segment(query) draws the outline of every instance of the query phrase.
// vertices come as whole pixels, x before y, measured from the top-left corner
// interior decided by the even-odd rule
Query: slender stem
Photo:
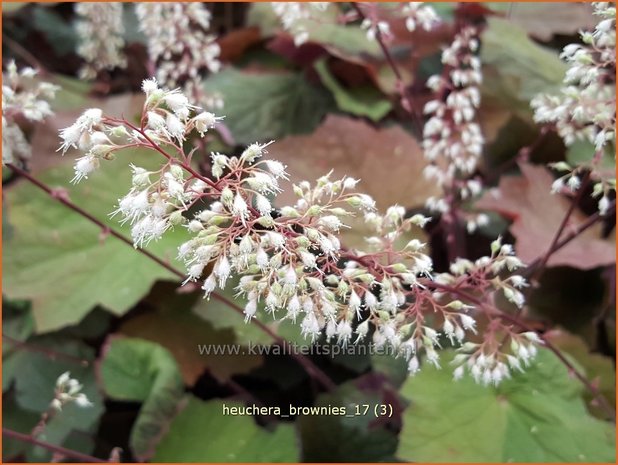
[[[415,111],[411,98],[404,83],[402,74],[387,46],[382,33],[377,27],[375,37],[386,59],[389,66],[393,72],[397,80],[397,88],[401,96],[404,109],[412,116],[413,123],[418,134],[422,134],[422,121],[421,121],[417,111]],[[352,1],[351,5],[361,20],[366,19],[366,16],[360,7],[358,3]]]
[[[554,253],[562,248],[598,222],[610,216],[615,212],[616,206],[615,201],[609,206],[606,214],[602,215],[598,212],[590,216],[587,220],[582,223],[570,233],[563,238],[557,241],[554,246],[549,249],[550,253]],[[543,258],[544,257],[539,257],[529,264],[524,275],[528,276],[533,273],[535,269],[539,266]]]
[[[559,360],[566,366],[567,370],[577,378],[591,394],[598,404],[614,422],[616,416],[614,410],[609,403],[596,387],[564,356],[560,350],[543,335],[539,334],[544,346],[556,355]],[[451,286],[440,284],[430,280],[426,280],[425,284],[440,290],[454,294],[472,303],[478,307],[483,309],[491,315],[502,319],[518,326],[523,330],[532,332],[538,334],[534,329],[515,316],[507,314],[466,292]]]
[[[185,274],[168,263],[150,252],[140,247],[134,247],[132,241],[127,238],[70,201],[67,195],[61,194],[34,177],[26,171],[12,164],[7,164],[8,167],[48,194],[53,198],[98,226],[106,233],[115,237],[158,264],[176,276],[181,279],[185,279]],[[306,356],[290,351],[293,357],[307,372],[312,377],[326,390],[331,390],[335,387],[335,383]],[[290,345],[287,341],[279,336],[259,320],[254,318],[250,321],[258,326],[261,330],[269,335],[278,343],[284,345]],[[240,314],[244,315],[243,309],[227,298],[217,293],[213,293],[212,297],[224,303],[230,308]]]
[[[68,196],[61,191],[55,190],[51,188],[31,175],[26,171],[14,165],[9,163],[8,167],[48,194],[56,200],[90,221],[100,227],[105,234],[109,234],[127,244],[133,246],[132,241],[128,239],[123,235],[112,229],[107,225],[92,215],[69,200]],[[135,247],[136,250],[146,256],[177,276],[183,279],[185,278],[185,274],[175,268],[167,262],[156,256],[150,252],[140,247]]]
[[[167,153],[148,136],[145,131],[135,126],[127,121],[123,121],[126,125],[143,136],[146,140],[152,147],[154,149],[160,153],[166,158],[171,161],[174,161],[180,166],[196,178],[206,183],[210,187],[215,190],[219,192],[220,190],[217,185],[207,178],[196,171],[190,166],[175,159]]]
[[[16,348],[28,351],[41,353],[51,359],[59,359],[79,364],[85,367],[89,366],[90,362],[84,359],[70,355],[62,353],[26,342],[21,341],[14,338],[3,333],[2,338]]]
[[[80,462],[97,463],[105,463],[108,461],[85,454],[48,443],[35,438],[27,434],[17,432],[6,428],[2,428],[2,432],[3,436],[44,448],[56,454],[59,454],[65,457],[74,459]]]
[[[581,200],[584,191],[588,184],[589,178],[589,173],[585,173],[579,189],[576,195],[572,200],[569,207],[558,228],[547,251],[541,259],[532,276],[540,276],[547,264],[550,258],[556,251],[555,247],[568,224],[571,217]]]

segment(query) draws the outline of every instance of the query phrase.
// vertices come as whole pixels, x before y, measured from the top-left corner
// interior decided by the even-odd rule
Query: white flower
[[[153,93],[159,90],[159,86],[157,81],[154,77],[152,78],[143,80],[142,82],[142,86],[141,87],[143,92],[148,96]]]
[[[98,72],[126,66],[126,59],[122,52],[125,43],[124,38],[123,7],[122,3],[112,2],[84,2],[75,4],[75,10],[78,15],[78,20],[75,28],[80,40],[76,51],[87,62],[80,70],[80,76],[86,78],[95,78]]]
[[[232,213],[237,217],[240,218],[244,225],[245,220],[249,217],[249,213],[247,204],[240,193],[238,191],[234,198],[232,209]]]
[[[64,155],[69,148],[73,147],[77,148],[77,144],[81,137],[83,132],[81,127],[77,123],[60,130],[60,136],[63,142],[59,149]]]
[[[202,112],[197,115],[193,118],[193,122],[197,131],[198,131],[202,137],[209,129],[214,128],[215,124],[219,121],[223,119],[223,117],[216,117],[213,113],[207,112]]]
[[[148,111],[147,116],[148,126],[152,129],[156,131],[161,131],[161,132],[165,131],[166,125],[166,121],[164,117],[157,113],[153,111]]]
[[[310,338],[311,341],[315,341],[320,332],[320,328],[319,323],[313,312],[309,312],[301,322],[301,334],[306,338]]]
[[[245,322],[247,322],[254,317],[257,311],[257,301],[256,299],[252,299],[250,300],[249,300],[245,307],[244,311],[245,317]]]
[[[459,380],[463,377],[464,373],[464,366],[462,365],[463,366],[459,366],[454,370],[453,375],[453,379],[455,380]]]
[[[338,337],[338,343],[344,346],[348,343],[352,336],[353,331],[350,323],[346,320],[342,320],[337,324],[336,333]]]
[[[224,290],[226,282],[230,275],[231,271],[231,267],[228,259],[226,255],[222,255],[219,259],[215,264],[213,269],[213,273],[218,279],[219,287]]]
[[[75,175],[70,182],[76,184],[83,179],[87,179],[89,174],[95,171],[99,167],[100,163],[98,159],[92,156],[88,155],[77,159],[74,167]]]
[[[282,178],[287,179],[287,173],[285,172],[286,166],[284,165],[280,162],[276,160],[266,160],[265,162],[270,172],[275,176],[279,178]]]
[[[331,231],[337,231],[341,228],[342,224],[340,220],[337,216],[333,215],[328,215],[321,217],[317,222]]]
[[[414,356],[409,360],[408,365],[408,370],[411,375],[414,375],[420,371],[420,365],[417,357]]]
[[[598,203],[598,208],[601,215],[606,215],[607,212],[609,208],[610,203],[608,197],[604,195],[600,200]]]
[[[462,326],[467,330],[469,330],[475,333],[476,333],[476,327],[475,329],[476,322],[473,318],[468,315],[462,313],[459,315],[462,323]]]
[[[166,119],[166,123],[167,129],[170,135],[175,138],[182,142],[185,138],[184,133],[185,135],[185,126],[178,117],[172,114],[168,114]]]
[[[213,273],[208,276],[208,277],[204,282],[202,288],[205,292],[205,297],[207,297],[215,290],[216,286],[216,275]]]
[[[63,372],[58,378],[56,382],[55,396],[50,404],[50,408],[60,411],[64,405],[73,402],[80,407],[89,407],[93,405],[88,399],[86,395],[80,392],[83,387],[76,379],[71,378],[69,372]]]

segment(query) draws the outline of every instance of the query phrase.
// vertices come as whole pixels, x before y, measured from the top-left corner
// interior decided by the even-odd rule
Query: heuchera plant
[[[345,345],[371,337],[374,346],[390,348],[395,355],[407,358],[410,373],[419,371],[421,353],[429,363],[439,366],[438,350],[443,340],[459,346],[454,373],[456,379],[468,371],[477,382],[496,384],[532,360],[541,341],[533,331],[520,332],[516,320],[487,303],[486,295],[499,291],[520,309],[525,303],[526,279],[515,271],[523,266],[510,245],[494,240],[489,255],[472,262],[452,254],[449,273],[435,274],[425,245],[417,239],[404,240],[408,232],[432,220],[419,214],[410,216],[398,205],[377,213],[373,198],[356,190],[359,180],[348,177],[333,179],[329,173],[312,184],[306,181],[290,187],[298,197],[295,204],[274,210],[272,203],[287,181],[286,166],[266,156],[269,143],[249,145],[239,157],[212,153],[211,177],[202,175],[191,166],[196,137],[202,137],[223,118],[198,108],[193,90],[163,89],[154,78],[143,82],[146,99],[138,122],[107,115],[95,108],[86,110],[75,123],[61,131],[63,153],[73,146],[85,154],[76,160],[74,182],[80,182],[124,149],[142,147],[162,156],[160,169],[153,172],[131,164],[133,186],[111,214],[130,226],[135,247],[144,247],[173,228],[186,227],[193,237],[178,247],[178,255],[187,266],[186,282],[200,282],[206,298],[236,275],[238,294],[246,297],[245,320],[255,318],[261,304],[273,317],[298,322],[305,337],[314,342],[321,335]],[[486,216],[462,211],[460,203],[479,194],[483,186],[474,176],[484,140],[474,117],[480,101],[478,86],[482,80],[478,49],[478,29],[469,26],[462,28],[442,54],[444,73],[430,78],[427,85],[436,95],[423,109],[428,118],[423,133],[423,149],[430,164],[424,173],[443,187],[444,196],[429,199],[427,208],[454,224],[463,218],[470,232],[487,222]],[[598,169],[603,149],[614,140],[614,114],[610,108],[615,102],[610,72],[615,63],[615,9],[609,3],[597,3],[594,7],[600,21],[593,33],[582,32],[583,45],[567,45],[562,56],[570,63],[562,96],[539,96],[532,102],[537,121],[555,124],[568,145],[579,138],[592,142],[598,151],[589,163],[573,166],[562,163],[553,167],[568,172],[554,183],[554,191],[580,188],[580,172],[594,180],[601,213],[605,212],[616,180]],[[173,24],[196,20],[203,30],[209,27],[209,15],[184,4],[178,7],[140,5],[138,15],[145,16],[147,7]],[[371,233],[364,250],[346,249],[338,235],[352,216],[362,216]],[[401,6],[408,30],[432,28],[439,19],[430,6],[412,3]],[[272,5],[288,30],[325,7],[321,4],[306,6],[292,3]],[[373,7],[364,4],[357,11],[369,39],[385,43],[390,35]],[[187,45],[164,42],[147,20],[143,22],[153,60],[167,59]],[[27,87],[2,90],[7,109],[20,100],[38,102],[36,88],[30,99]],[[215,71],[219,68],[214,47],[199,65]],[[19,152],[19,145],[3,138],[6,153]],[[40,100],[38,116],[50,114],[47,102]],[[469,335],[477,332],[477,319],[483,318],[482,332],[471,342]],[[56,87],[39,87],[50,96]],[[299,43],[307,40],[307,32],[300,31]],[[84,10],[79,13],[86,18],[95,14]],[[12,67],[11,76],[23,78]],[[213,41],[203,33],[200,40]]]
[[[133,186],[111,214],[130,224],[135,247],[146,246],[172,228],[186,227],[194,237],[179,246],[178,254],[188,268],[185,282],[200,281],[206,297],[218,287],[223,289],[234,274],[240,278],[236,290],[246,298],[245,319],[255,318],[260,303],[275,317],[300,323],[302,334],[313,342],[322,334],[344,345],[371,337],[375,346],[386,346],[407,359],[412,374],[420,369],[419,354],[424,353],[427,361],[438,366],[441,333],[452,343],[461,346],[454,377],[459,378],[467,369],[478,382],[497,384],[534,357],[539,340],[533,332],[519,333],[494,310],[474,304],[468,293],[504,292],[505,297],[521,307],[525,278],[511,273],[523,266],[510,246],[495,240],[490,255],[473,262],[460,258],[451,265],[451,272],[433,276],[432,259],[426,254],[425,245],[415,238],[398,247],[399,239],[414,227],[423,227],[430,219],[418,214],[407,218],[405,209],[395,205],[382,214],[376,211],[373,198],[356,190],[359,181],[352,178],[332,179],[329,173],[312,184],[305,181],[291,187],[299,200],[293,205],[274,210],[271,199],[279,193],[287,177],[284,164],[266,157],[268,144],[251,144],[238,158],[212,153],[211,177],[203,176],[190,166],[195,149],[187,147],[194,136],[202,137],[221,119],[210,112],[200,111],[178,90],[165,90],[153,78],[142,83],[146,98],[139,123],[103,114],[99,109],[87,109],[75,123],[61,131],[62,151],[74,146],[86,153],[76,161],[74,183],[87,178],[104,162],[125,149],[139,147],[154,151],[162,157],[161,168],[155,172],[131,165]],[[348,250],[342,246],[338,234],[353,215],[362,215],[374,235],[367,238],[367,250]],[[467,334],[476,331],[476,317],[481,314],[490,321],[479,342],[466,342]]]

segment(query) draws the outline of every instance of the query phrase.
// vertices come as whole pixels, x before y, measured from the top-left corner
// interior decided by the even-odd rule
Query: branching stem
[[[183,281],[186,277],[184,273],[174,267],[169,263],[146,250],[140,247],[134,247],[132,241],[93,216],[72,202],[64,192],[60,193],[33,176],[29,173],[13,164],[7,164],[8,167],[34,185],[45,192],[51,197],[101,228],[104,233],[112,236],[131,246],[138,252],[144,255]],[[309,375],[325,389],[330,391],[337,385],[309,358],[301,354],[289,351],[292,357],[306,370]],[[253,318],[251,322],[256,325],[265,333],[272,337],[275,343],[285,346],[289,346],[289,342],[279,336],[267,326],[257,319]],[[227,298],[217,293],[212,293],[212,297],[220,301],[239,314],[244,316],[243,309]]]

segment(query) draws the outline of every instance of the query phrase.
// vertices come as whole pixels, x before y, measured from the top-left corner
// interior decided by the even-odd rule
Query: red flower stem
[[[549,247],[545,254],[541,257],[540,261],[530,278],[539,277],[545,268],[551,256],[557,251],[556,247],[571,217],[581,200],[585,189],[588,184],[590,175],[587,171],[582,180],[581,184],[575,197],[573,198],[567,211],[563,218],[559,227],[555,234]]]
[[[206,177],[201,175],[197,172],[189,165],[179,161],[170,155],[166,152],[149,137],[144,130],[138,128],[129,122],[125,120],[124,123],[130,128],[142,135],[151,146],[155,150],[157,151],[170,161],[176,163],[196,178],[204,182],[211,188],[218,192],[222,191],[215,183]]]
[[[136,250],[161,266],[182,280],[186,277],[184,273],[177,269],[167,262],[148,251],[139,247],[134,247],[132,241],[113,229],[70,201],[66,195],[62,195],[39,180],[24,170],[12,164],[7,164],[8,167],[48,194],[53,198],[101,228],[105,234],[110,234]],[[301,354],[289,350],[290,355],[306,370],[308,374],[326,390],[332,390],[336,385],[326,374],[314,364],[312,360]],[[250,321],[256,325],[264,332],[273,338],[275,342],[283,346],[289,346],[289,342],[279,336],[263,323],[254,318]],[[243,309],[227,298],[217,293],[212,293],[212,297],[224,303],[239,314],[244,315]]]
[[[26,342],[21,341],[14,338],[3,333],[2,338],[18,350],[25,350],[27,351],[41,353],[53,360],[57,359],[79,364],[85,367],[89,366],[90,362],[84,359],[70,355],[62,353],[43,347]]]
[[[2,435],[18,441],[24,442],[47,449],[55,454],[59,454],[65,457],[74,459],[80,462],[97,463],[107,463],[107,461],[96,457],[85,454],[59,446],[48,443],[35,438],[30,435],[11,430],[7,428],[2,428]]]
[[[423,124],[418,114],[415,110],[410,96],[403,81],[403,77],[393,57],[385,43],[384,38],[380,30],[376,28],[376,32],[375,37],[386,59],[389,66],[392,70],[397,79],[397,87],[402,99],[404,109],[411,115],[413,124],[419,135],[422,135]],[[366,19],[366,16],[360,7],[358,3],[352,1],[351,5],[361,20]]]
[[[556,244],[550,249],[551,253],[554,253],[565,246],[595,224],[600,221],[610,216],[615,212],[616,206],[615,200],[608,208],[606,215],[602,215],[598,212],[590,216],[586,221],[582,223],[574,230],[563,238],[556,242]],[[529,275],[533,272],[535,268],[539,266],[543,257],[539,257],[530,263],[527,268],[525,275]]]

